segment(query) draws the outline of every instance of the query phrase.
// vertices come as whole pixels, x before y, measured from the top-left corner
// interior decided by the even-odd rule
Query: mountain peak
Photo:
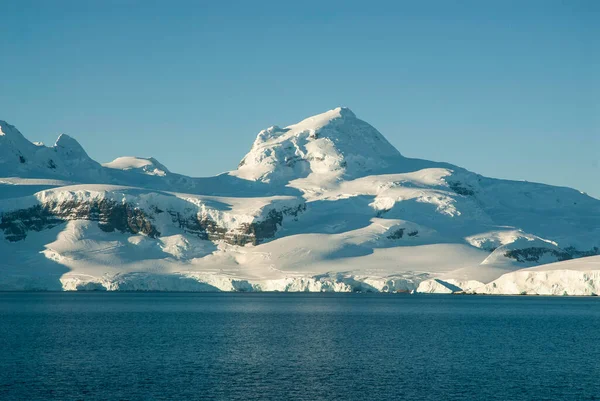
[[[90,172],[98,170],[99,165],[89,157],[85,151],[76,140],[67,135],[60,135],[53,147],[47,147],[40,143],[32,143],[21,134],[18,129],[4,121],[0,121],[0,162],[3,168],[3,174],[8,175],[35,177],[37,178],[53,176],[69,177],[78,176],[90,176]]]
[[[58,148],[66,148],[68,149],[84,151],[85,152],[83,148],[79,143],[79,142],[70,136],[65,134],[60,134],[56,141],[54,146]]]
[[[244,179],[284,183],[299,178],[304,178],[312,174],[324,174],[330,177],[356,177],[384,169],[389,166],[390,159],[401,157],[400,153],[373,127],[360,119],[348,108],[339,107],[311,117],[283,128],[275,125],[260,131],[250,151],[242,160],[237,171],[231,173]]]
[[[165,166],[152,157],[148,158],[127,156],[123,157],[119,157],[111,162],[102,164],[104,167],[112,169],[128,171],[129,170],[148,175],[162,176],[168,175],[169,171],[166,166]]]
[[[0,136],[6,136],[6,135],[10,128],[8,127],[13,127],[9,125],[9,124],[2,120],[0,120]]]
[[[87,153],[77,140],[65,134],[61,134],[58,138],[55,143],[54,148],[58,153],[60,153],[65,160],[70,160],[74,161],[77,160],[77,163],[84,161],[86,162],[91,161]]]
[[[20,141],[28,141],[24,137],[16,127],[6,122],[7,121],[0,120],[0,137],[5,137],[3,138],[13,140]]]
[[[327,125],[333,121],[338,120],[357,120],[356,116],[349,108],[343,107],[339,107],[307,118],[295,124],[285,127],[288,129],[310,129],[317,130]]]
[[[336,111],[342,116],[347,117],[351,117],[356,118],[356,115],[347,107],[340,107],[342,106],[335,108],[334,111]]]

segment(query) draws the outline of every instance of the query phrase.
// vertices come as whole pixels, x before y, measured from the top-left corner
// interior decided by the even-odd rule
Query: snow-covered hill
[[[153,158],[129,157],[119,157],[111,162],[103,164],[104,167],[120,170],[133,170],[143,174],[165,176],[170,172],[166,167]]]
[[[407,158],[395,149],[375,128],[355,116],[349,109],[338,108],[281,129],[276,125],[260,132],[236,170],[215,177],[193,178],[174,173],[153,158],[123,156],[103,165],[93,161],[75,140],[62,134],[52,148],[28,141],[16,128],[0,120],[0,226],[0,290],[36,289],[65,290],[317,291],[366,291],[588,294],[597,293],[599,270],[597,258],[600,253],[600,201],[573,189],[487,178],[450,164]]]

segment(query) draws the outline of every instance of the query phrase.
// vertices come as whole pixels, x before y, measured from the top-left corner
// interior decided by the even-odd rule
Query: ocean
[[[600,400],[600,297],[513,297],[434,295],[286,293],[81,293],[0,293],[0,400],[429,400]]]

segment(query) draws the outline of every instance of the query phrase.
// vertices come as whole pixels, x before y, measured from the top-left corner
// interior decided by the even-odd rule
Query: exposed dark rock
[[[399,228],[388,235],[387,238],[392,239],[400,239],[402,238],[404,234],[406,229],[404,228]],[[408,236],[413,237],[417,236],[419,231],[415,230],[407,233]]]
[[[563,250],[556,250],[539,247],[531,247],[522,249],[507,251],[504,256],[517,260],[519,262],[538,262],[540,257],[546,254],[551,254],[559,261],[567,260],[591,256],[595,256],[600,254],[600,249],[597,247],[593,247],[592,249],[583,251],[577,249],[573,247],[568,247]]]
[[[540,247],[529,247],[531,248],[526,248],[506,251],[504,255],[506,257],[514,259],[520,263],[529,262],[538,262],[541,257],[547,254],[554,256],[558,261],[562,261],[572,259],[572,256],[568,252],[561,250],[557,250]]]
[[[153,238],[160,237],[160,233],[152,223],[152,214],[148,214],[131,204],[102,199],[100,200],[52,202],[41,204],[28,208],[6,213],[0,214],[0,229],[4,231],[5,237],[10,241],[18,241],[24,239],[29,231],[39,231],[50,228],[69,220],[82,220],[97,221],[100,229],[106,232],[120,231],[134,234],[141,233]],[[256,245],[268,238],[273,238],[278,228],[282,223],[284,216],[296,216],[307,207],[303,204],[296,207],[270,210],[263,220],[241,225],[236,230],[228,230],[223,227],[206,215],[194,214],[187,215],[171,210],[167,210],[172,220],[179,228],[188,233],[193,234],[204,240],[216,241],[223,240],[230,244],[243,245],[250,243]],[[154,206],[151,213],[158,214],[165,212]]]
[[[123,232],[127,232],[135,234],[142,233],[150,237],[155,238],[161,234],[158,231],[152,224],[149,217],[140,209],[134,207],[127,203],[119,203],[108,201],[100,201],[102,202],[93,203],[90,208],[90,216],[98,216],[99,226],[103,231],[110,232],[117,230]],[[90,220],[96,221],[96,218],[90,218]]]
[[[227,242],[242,245],[249,243],[256,245],[262,242],[266,239],[274,237],[277,229],[282,223],[284,215],[296,216],[301,212],[305,210],[306,206],[304,205],[300,205],[296,208],[285,208],[281,210],[270,210],[265,220],[248,224],[242,224],[239,233],[234,233],[231,235],[224,238]]]
[[[99,226],[103,231],[110,232],[117,230],[134,234],[141,233],[154,238],[160,235],[158,231],[152,224],[149,217],[142,210],[127,203],[118,203],[114,201],[102,199],[85,202],[68,201],[64,202],[51,202],[41,205],[36,205],[29,208],[1,214],[0,219],[0,227],[9,241],[18,241],[24,239],[29,231],[39,231],[50,228],[69,220],[84,220],[97,221]]]
[[[573,258],[578,258],[592,256],[600,255],[600,248],[596,247],[594,247],[590,250],[584,251],[577,250],[576,248],[572,247],[568,247],[564,249],[564,250],[569,253],[572,257]]]
[[[167,212],[171,215],[172,221],[178,225],[178,227],[188,233],[195,235],[204,240],[208,240],[208,234],[205,227],[201,223],[197,216],[194,215],[190,216],[186,216],[178,212],[168,210]]]
[[[448,184],[451,189],[456,193],[460,195],[471,196],[475,194],[471,186],[467,184],[465,188],[461,182],[457,181],[448,181]]]
[[[227,233],[227,229],[221,227],[213,220],[205,216],[198,220],[198,224],[203,231],[207,233],[207,239],[211,240],[215,240],[224,239]]]
[[[38,204],[30,208],[18,210],[12,212],[2,213],[0,220],[0,229],[4,231],[5,237],[8,241],[15,242],[24,239],[29,231],[40,231],[44,229],[51,228],[63,222],[64,220],[56,217],[47,209]]]
[[[305,160],[300,156],[296,155],[291,157],[286,157],[284,161],[285,163],[288,167],[292,167],[295,165],[299,162],[305,162]]]
[[[405,229],[403,228],[399,228],[387,236],[387,238],[392,239],[400,239],[403,237]]]
[[[223,240],[229,244],[242,246],[248,243],[256,245],[262,242],[266,239],[274,237],[277,229],[282,223],[284,216],[296,216],[307,207],[303,204],[295,208],[284,208],[280,210],[273,209],[269,212],[264,220],[250,223],[241,224],[237,230],[230,231],[220,226],[208,216],[185,216],[178,212],[168,211],[172,218],[172,221],[177,224],[180,228],[188,233],[196,235],[201,239],[214,241]]]

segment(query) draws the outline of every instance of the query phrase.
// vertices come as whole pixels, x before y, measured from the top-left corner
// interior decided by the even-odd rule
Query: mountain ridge
[[[228,290],[389,291],[476,291],[477,282],[484,291],[493,292],[491,282],[510,272],[575,258],[591,257],[600,253],[600,201],[576,190],[534,183],[487,178],[454,165],[405,157],[372,126],[358,118],[349,108],[337,108],[282,128],[275,125],[259,132],[251,148],[235,170],[213,177],[189,177],[172,172],[154,158],[122,157],[101,165],[92,159],[74,138],[61,134],[53,147],[39,146],[27,140],[14,126],[0,121],[0,178],[0,248],[7,258],[0,262],[0,289],[154,289],[177,290],[178,281],[186,288]],[[600,284],[594,274],[573,293],[597,293]],[[30,256],[26,275],[18,269],[19,256],[28,249]]]

